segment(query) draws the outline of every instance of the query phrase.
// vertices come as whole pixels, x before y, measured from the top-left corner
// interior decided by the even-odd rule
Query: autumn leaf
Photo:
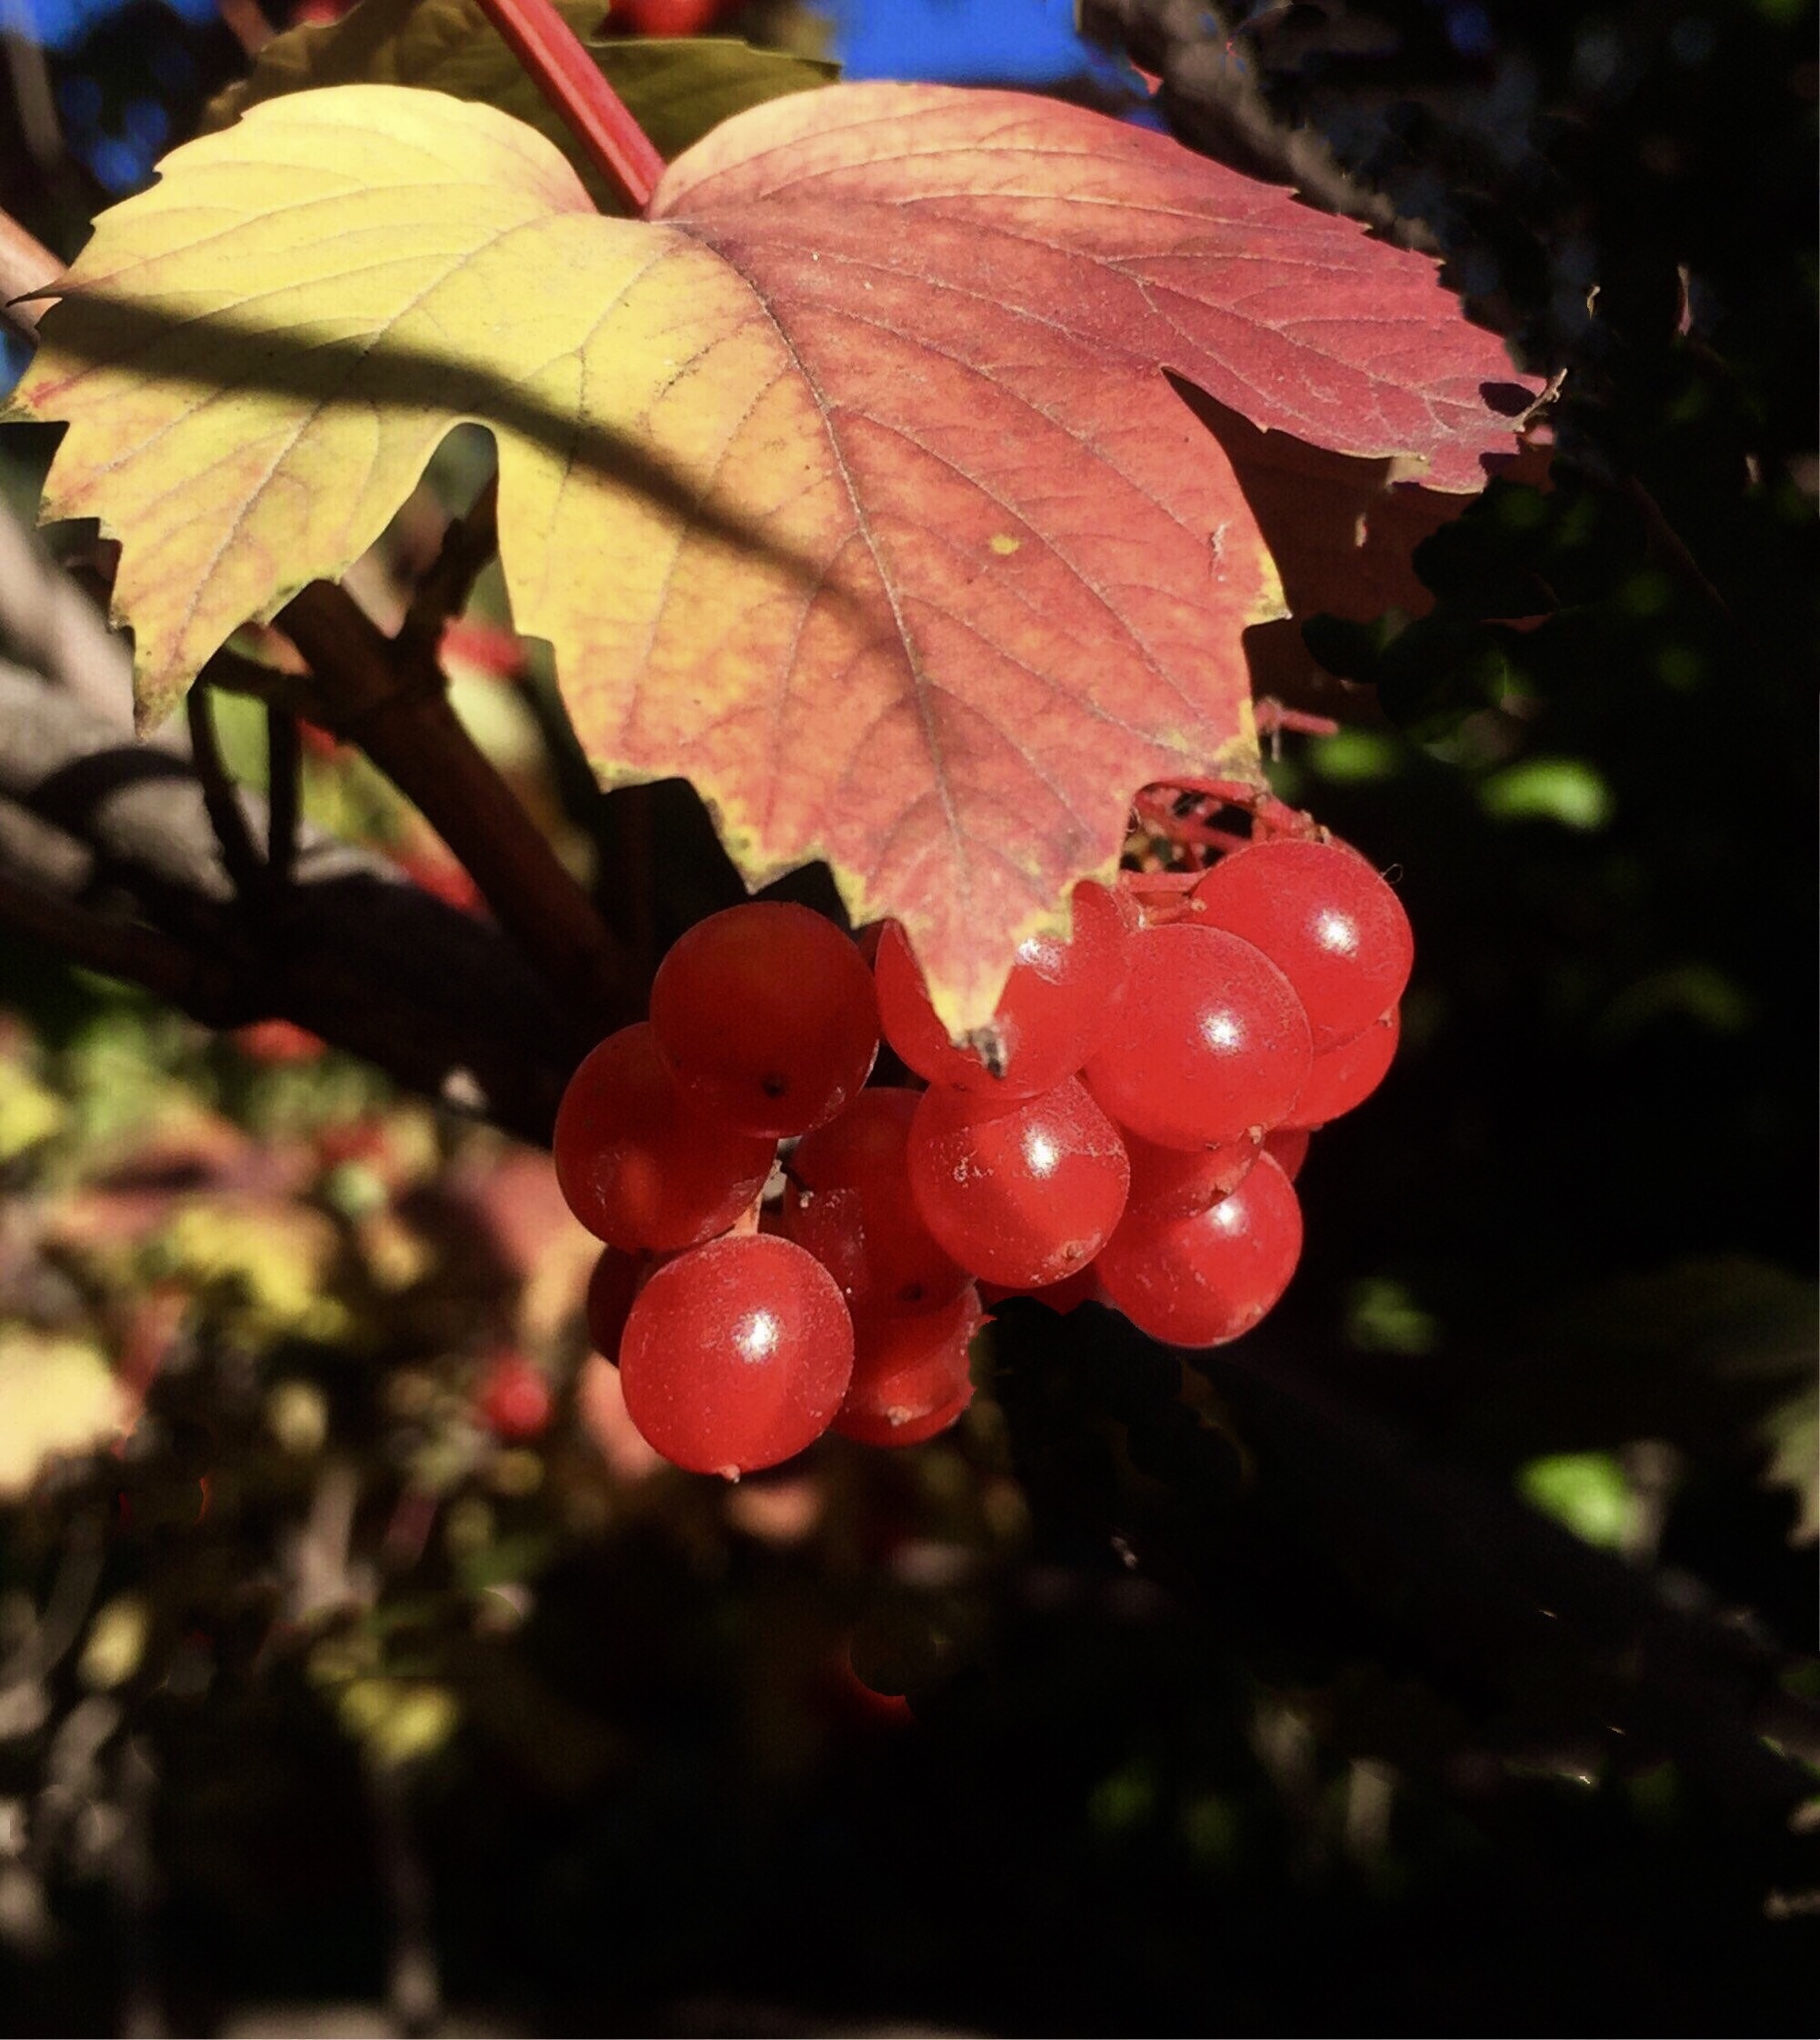
[[[436,90],[462,99],[492,105],[533,126],[567,156],[601,210],[620,211],[623,204],[575,145],[572,135],[474,0],[363,0],[338,21],[294,28],[275,37],[261,51],[249,75],[217,95],[208,107],[207,125],[221,127],[263,101],[301,90],[359,83],[389,84]],[[556,7],[660,154],[673,159],[730,116],[772,98],[824,85],[838,76],[838,65],[711,37],[646,40],[595,36],[608,10],[605,0],[555,0]]]
[[[1055,917],[1070,880],[1114,863],[1133,790],[1170,775],[1256,771],[1242,632],[1282,610],[1277,575],[1230,465],[1162,373],[1182,375],[1259,426],[1470,491],[1511,435],[1485,392],[1513,380],[1496,342],[1464,324],[1431,265],[1144,132],[1069,105],[1008,94],[868,84],[776,99],[723,125],[671,167],[645,223],[599,217],[568,165],[533,131],[487,107],[375,85],[278,98],[168,158],[157,186],[102,216],[22,385],[15,413],[72,421],[46,490],[50,515],[96,517],[123,545],[115,615],[135,628],[141,714],[161,715],[233,628],[351,562],[377,535],[452,424],[477,418],[498,437],[502,562],[519,629],[548,639],[575,729],[605,782],[687,775],[751,881],[825,856],[855,917],[900,916],[953,1027],[987,1016],[1019,936]]]

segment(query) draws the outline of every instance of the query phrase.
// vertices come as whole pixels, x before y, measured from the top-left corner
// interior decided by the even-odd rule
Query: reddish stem
[[[1258,834],[1285,835],[1302,839],[1323,840],[1326,832],[1312,815],[1294,808],[1273,795],[1265,795],[1258,801],[1253,810],[1253,841],[1258,840]]]
[[[1185,777],[1164,783],[1176,792],[1197,793],[1249,813],[1253,819],[1253,841],[1262,833],[1318,839],[1324,833],[1313,816],[1288,805],[1264,788],[1241,783]]]
[[[1234,832],[1222,829],[1208,822],[1201,813],[1176,814],[1174,801],[1159,791],[1146,790],[1139,795],[1135,805],[1139,818],[1178,848],[1193,847],[1228,852],[1247,846],[1248,838]]]
[[[1134,896],[1147,894],[1175,894],[1188,891],[1206,875],[1203,869],[1184,870],[1171,869],[1121,873],[1121,881]]]
[[[665,169],[664,159],[554,6],[546,0],[479,0],[485,13],[555,110],[569,125],[593,165],[617,187],[636,213],[645,214]]]
[[[1287,732],[1321,737],[1329,737],[1339,734],[1341,724],[1332,717],[1287,706],[1267,696],[1256,704],[1256,726],[1261,735]]]
[[[1137,906],[1144,926],[1150,927],[1187,917],[1192,909],[1188,895],[1205,874],[1202,869],[1178,871],[1122,872],[1121,883]]]
[[[1205,795],[1227,805],[1249,809],[1267,795],[1265,789],[1254,782],[1211,779],[1190,776],[1173,776],[1160,784],[1170,791]]]
[[[1220,829],[1188,818],[1178,825],[1176,840],[1185,845],[1227,854],[1247,847],[1253,839],[1232,831]]]

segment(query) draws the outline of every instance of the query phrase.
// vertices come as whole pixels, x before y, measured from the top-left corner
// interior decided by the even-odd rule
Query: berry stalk
[[[485,13],[545,97],[575,134],[591,161],[621,192],[635,213],[645,214],[665,169],[664,159],[549,0],[479,0]]]

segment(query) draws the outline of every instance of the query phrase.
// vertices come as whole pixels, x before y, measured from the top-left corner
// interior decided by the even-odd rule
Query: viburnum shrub
[[[622,1018],[577,1070],[555,1128],[563,1191],[606,1247],[588,1315],[645,1435],[680,1465],[728,1473],[786,1458],[829,1425],[870,1442],[911,1443],[959,1415],[982,1294],[1102,1295],[1155,1336],[1190,1345],[1236,1337],[1281,1294],[1300,1243],[1293,1180],[1309,1131],[1361,1101],[1388,1068],[1412,945],[1396,898],[1366,860],[1267,795],[1258,725],[1326,726],[1253,695],[1253,667],[1297,607],[1370,617],[1411,595],[1408,550],[1510,456],[1534,393],[1440,285],[1434,264],[1134,125],[1018,93],[830,83],[828,67],[730,44],[610,35],[584,45],[598,0],[363,0],[345,23],[278,37],[147,190],[105,213],[72,269],[21,280],[49,308],[9,415],[67,425],[45,485],[48,515],[95,519],[117,547],[112,610],[133,632],[140,724],[274,647],[274,756],[292,688],[308,721],[360,743],[417,803],[504,927],[577,1013]],[[805,908],[767,900],[701,920],[643,985],[556,855],[445,709],[435,648],[495,549],[516,630],[546,643],[573,733],[604,785],[686,775],[751,885],[820,857],[872,950]],[[335,584],[383,533],[453,426],[489,427],[497,467],[389,639]],[[630,25],[676,28],[707,11],[651,5]],[[881,1033],[910,1081],[869,1082]]]

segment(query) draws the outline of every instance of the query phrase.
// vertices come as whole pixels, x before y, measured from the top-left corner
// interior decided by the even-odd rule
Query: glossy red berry
[[[559,1105],[553,1144],[557,1180],[575,1216],[601,1240],[626,1250],[674,1250],[696,1244],[724,1231],[758,1195],[769,1172],[776,1144],[768,1138],[740,1132],[695,1113],[682,1098],[658,1059],[650,1026],[642,1024],[620,1030],[599,1044],[579,1065]]]
[[[835,1120],[804,1137],[789,1158],[783,1213],[784,1231],[829,1268],[855,1314],[932,1311],[952,1301],[967,1285],[967,1273],[930,1234],[912,1196],[906,1167],[907,1142],[921,1094],[899,1087],[864,1089]]]
[[[1131,941],[1131,969],[1115,1011],[1112,1035],[1084,1073],[1095,1098],[1119,1125],[1160,1145],[1190,1148],[1245,1142],[1285,1120],[1306,1080],[1313,1059],[1308,1025],[1295,994],[1284,975],[1254,945],[1221,929],[1177,922],[1147,929]]]
[[[1120,1227],[1101,1255],[1095,1268],[1106,1297],[1138,1328],[1159,1341],[1189,1348],[1226,1344],[1252,1328],[1278,1300],[1295,1272],[1304,1234],[1299,1204],[1284,1171],[1267,1154],[1260,1157],[1237,1189],[1199,1215],[1152,1226],[1137,1220]]]
[[[1094,1266],[1090,1264],[1060,1281],[1037,1287],[1014,1288],[984,1281],[976,1285],[983,1303],[989,1307],[1015,1297],[1040,1304],[1058,1315],[1067,1315],[1081,1304],[1095,1300],[1099,1289]]]
[[[1195,887],[1192,903],[1201,922],[1240,936],[1267,955],[1292,984],[1306,1012],[1316,1054],[1355,1037],[1398,1001],[1413,965],[1413,937],[1406,915],[1392,889],[1362,856],[1339,844],[1280,838],[1253,844],[1222,859]]]
[[[1125,1218],[1153,1225],[1197,1215],[1229,1195],[1245,1180],[1262,1148],[1260,1141],[1251,1139],[1195,1150],[1165,1147],[1128,1134],[1125,1143],[1133,1174]]]
[[[585,1318],[591,1346],[605,1357],[616,1363],[620,1335],[640,1285],[651,1264],[649,1257],[610,1246],[604,1248],[592,1273],[585,1295]]]
[[[324,1055],[328,1045],[319,1036],[285,1019],[274,1017],[252,1023],[233,1031],[230,1038],[242,1054],[257,1062],[278,1065],[313,1062]]]
[[[1380,1085],[1394,1061],[1400,1037],[1400,1011],[1394,1008],[1355,1037],[1315,1056],[1310,1076],[1285,1125],[1309,1130],[1327,1124],[1363,1103]]]
[[[849,1385],[854,1362],[853,1325],[834,1280],[813,1256],[788,1240],[757,1233],[720,1238],[667,1263],[652,1275],[635,1301],[620,1340],[620,1372],[627,1412],[642,1437],[673,1464],[692,1471],[734,1475],[780,1463],[805,1448],[829,1426]]]
[[[615,0],[612,17],[615,26],[633,35],[654,38],[674,38],[693,35],[712,25],[727,10],[731,0]]]
[[[908,942],[897,924],[888,924],[879,938],[875,967],[880,1018],[885,1035],[904,1063],[927,1080],[986,1096],[1012,1099],[1032,1096],[1076,1074],[1103,1037],[1109,1024],[1109,1006],[1124,980],[1128,936],[1124,916],[1108,889],[1085,881],[1072,894],[1073,927],[1066,942],[1053,935],[1031,936],[1018,946],[1015,963],[996,1006],[992,1028],[994,1067],[974,1047],[955,1046],[936,1015]]]
[[[914,1317],[892,1316],[856,1320],[855,1365],[851,1383],[833,1426],[837,1432],[868,1445],[894,1446],[920,1443],[953,1424],[970,1404],[974,1391],[969,1370],[969,1344],[983,1319],[978,1294],[971,1286],[936,1311]]]
[[[1309,1129],[1295,1127],[1282,1127],[1275,1130],[1265,1136],[1264,1150],[1275,1160],[1292,1184],[1296,1180],[1306,1157],[1310,1143]]]
[[[825,917],[793,903],[761,900],[710,915],[680,936],[659,966],[651,993],[650,1022],[662,1060],[693,1106],[732,1129],[775,1138],[804,1133],[833,1117],[861,1087],[877,1053],[878,1029],[872,979],[853,941]]]
[[[1010,1108],[942,1086],[925,1093],[913,1122],[907,1155],[912,1192],[931,1234],[955,1259],[982,1277],[1020,1290],[1060,1281],[1093,1259],[1119,1220],[1129,1183],[1129,1165],[1120,1135],[1076,1078]]]

